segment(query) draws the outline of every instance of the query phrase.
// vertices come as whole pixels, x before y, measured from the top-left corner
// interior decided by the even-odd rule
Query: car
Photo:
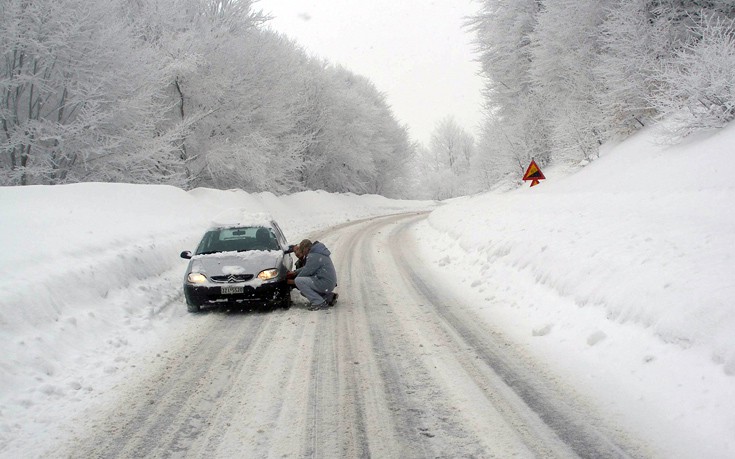
[[[180,257],[190,260],[184,277],[184,294],[189,312],[196,313],[206,306],[240,305],[249,309],[261,309],[270,310],[280,307],[287,309],[291,304],[291,288],[287,285],[286,276],[287,272],[293,269],[292,251],[277,223],[271,220],[248,224],[217,225],[209,228],[205,233],[193,254],[189,251],[181,252]]]

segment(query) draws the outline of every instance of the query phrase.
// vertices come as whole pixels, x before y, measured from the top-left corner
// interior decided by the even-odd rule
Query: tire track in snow
[[[166,365],[150,365],[144,382],[124,389],[126,394],[91,436],[74,446],[72,457],[289,457],[512,457],[568,457],[572,456],[625,457],[624,444],[606,440],[607,432],[548,381],[529,363],[439,287],[420,277],[412,259],[410,229],[423,215],[403,215],[345,224],[319,235],[332,250],[340,281],[338,306],[328,311],[310,312],[297,304],[290,310],[264,314],[213,314],[189,317],[173,325],[181,327],[180,342],[170,343],[173,354]]]
[[[386,431],[369,437],[371,452],[380,451],[388,457],[441,457],[445,456],[488,457],[493,450],[471,427],[465,425],[457,413],[458,409],[447,402],[443,387],[438,383],[421,356],[422,351],[406,332],[406,325],[395,311],[405,308],[413,310],[407,303],[415,303],[411,294],[396,294],[404,285],[395,283],[395,279],[381,263],[386,246],[381,235],[392,226],[397,217],[387,217],[356,228],[344,247],[344,252],[351,252],[348,278],[358,280],[350,284],[350,295],[354,315],[364,316],[368,327],[368,343],[362,347],[372,358],[374,369],[370,378],[381,389],[378,401],[382,407],[380,422],[386,424]],[[507,447],[495,448],[508,452]],[[522,446],[514,450],[526,450]],[[368,426],[376,424],[373,419]]]
[[[542,380],[539,375],[522,364],[523,359],[513,355],[512,346],[474,317],[459,307],[456,299],[452,298],[443,290],[423,279],[415,269],[410,248],[414,243],[410,234],[411,228],[419,219],[414,219],[401,222],[392,235],[396,263],[412,285],[426,300],[433,314],[441,318],[450,335],[455,336],[458,356],[465,349],[469,349],[509,388],[579,457],[610,458],[644,457],[638,446],[634,446],[631,439],[609,427],[589,411],[589,407],[571,405],[572,397],[560,392],[560,387],[552,387]],[[540,453],[538,442],[529,438],[529,445]],[[516,415],[529,421],[528,416],[515,409]],[[487,381],[479,386],[492,387],[494,381]],[[466,367],[470,365],[466,359],[462,364]],[[476,370],[468,370],[480,375]]]
[[[186,354],[172,356],[164,369],[124,395],[118,409],[109,416],[96,436],[86,444],[88,449],[82,456],[91,457],[159,457],[187,450],[200,432],[207,430],[207,423],[220,406],[218,401],[227,398],[227,393],[238,389],[230,382],[248,359],[240,359],[267,330],[267,316],[260,314],[243,316],[240,321],[236,318],[213,314],[206,317],[200,317],[203,327],[199,336],[199,341],[191,344]]]

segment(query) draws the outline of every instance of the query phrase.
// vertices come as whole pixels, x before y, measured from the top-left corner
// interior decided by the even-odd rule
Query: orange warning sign
[[[532,181],[530,186],[532,187],[539,184],[539,181],[545,179],[544,175],[538,166],[535,162],[535,160],[532,160],[527,169],[522,180],[526,181],[530,180]]]

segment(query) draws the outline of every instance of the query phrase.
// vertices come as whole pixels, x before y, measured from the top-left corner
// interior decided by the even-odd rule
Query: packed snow
[[[442,203],[392,200],[377,196],[340,195],[316,191],[283,196],[202,189],[187,192],[163,185],[89,184],[0,188],[0,345],[0,456],[9,457],[22,451],[31,456],[48,450],[63,434],[63,424],[83,410],[102,402],[135,371],[142,353],[165,348],[165,337],[188,317],[180,290],[186,262],[179,257],[181,250],[192,250],[205,230],[229,212],[261,220],[264,213],[275,217],[291,242],[332,225],[377,215],[434,210],[416,232],[428,272],[466,299],[494,329],[501,330],[585,395],[606,407],[609,414],[668,454],[680,457],[735,457],[735,215],[732,211],[735,186],[729,179],[735,124],[677,145],[664,145],[655,131],[645,131],[617,145],[607,145],[599,159],[575,171],[557,167],[543,170],[547,179],[536,187],[492,192]]]

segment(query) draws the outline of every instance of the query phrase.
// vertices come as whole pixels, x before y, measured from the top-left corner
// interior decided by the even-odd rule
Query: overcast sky
[[[459,124],[475,136],[481,119],[481,80],[478,74],[479,66],[472,51],[472,34],[462,28],[464,17],[474,14],[479,6],[471,0],[371,0],[259,0],[254,6],[275,17],[269,24],[272,28],[293,38],[309,52],[369,78],[381,92],[385,93],[397,119],[409,127],[412,138],[428,145],[430,136],[437,122],[448,115],[453,115]]]

